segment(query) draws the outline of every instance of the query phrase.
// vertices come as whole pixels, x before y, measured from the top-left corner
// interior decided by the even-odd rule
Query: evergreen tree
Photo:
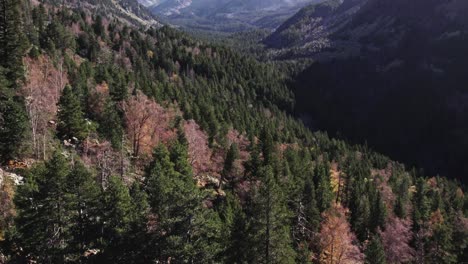
[[[179,130],[178,138],[176,142],[171,146],[170,153],[170,158],[174,165],[174,169],[182,175],[184,179],[190,182],[193,182],[192,175],[192,168],[189,162],[188,149],[188,143],[182,130]]]
[[[72,238],[70,245],[70,252],[75,253],[75,255],[80,256],[87,249],[95,247],[99,237],[100,225],[100,221],[99,221],[101,205],[100,200],[100,189],[95,179],[82,163],[76,162],[72,170],[68,175],[66,179],[66,185],[67,189],[66,198],[67,210],[70,215],[70,223],[73,225],[70,231]]]
[[[116,105],[113,102],[109,101],[106,104],[102,118],[100,123],[99,130],[100,134],[105,136],[111,143],[114,148],[120,149],[122,146],[122,139],[124,134],[124,130],[122,126],[122,120],[118,113]]]
[[[251,177],[258,176],[258,171],[261,166],[262,166],[262,162],[260,158],[260,153],[259,146],[252,142],[251,143],[251,149],[250,156],[248,161],[244,163],[245,171],[246,169],[246,174],[250,176]]]
[[[238,147],[236,143],[232,143],[226,155],[226,157],[224,163],[223,171],[221,173],[220,186],[220,188],[223,183],[225,179],[229,177],[232,172],[234,164],[234,163],[239,157],[239,151]]]
[[[67,248],[71,240],[70,233],[70,217],[67,210],[66,203],[66,179],[69,172],[67,162],[61,153],[56,151],[51,160],[46,163],[45,166],[37,166],[28,176],[24,185],[20,186],[15,201],[18,213],[17,220],[19,244],[29,253],[42,262],[57,263],[64,263]]]
[[[376,232],[378,228],[383,229],[385,225],[386,216],[387,214],[386,207],[381,197],[380,191],[376,191],[376,194],[371,208],[370,215],[369,229],[373,232]]]
[[[416,192],[413,198],[414,207],[413,214],[413,223],[416,231],[418,231],[425,223],[429,218],[430,210],[430,204],[427,195],[427,185],[424,178],[419,178],[416,183]]]
[[[131,213],[132,213],[130,227],[130,232],[122,248],[127,252],[126,262],[132,262],[147,263],[151,261],[148,245],[148,233],[147,226],[150,207],[148,201],[148,197],[146,193],[139,182],[135,181],[130,188],[130,192],[132,208]]]
[[[366,250],[365,251],[365,263],[368,264],[385,264],[386,262],[385,252],[380,238],[378,235],[374,235],[367,246]]]
[[[119,177],[115,176],[110,176],[107,188],[104,193],[103,202],[104,206],[103,211],[104,233],[103,233],[105,245],[110,246],[114,253],[118,252],[118,247],[123,241],[130,230],[130,226],[132,219],[132,200],[128,189]]]
[[[21,148],[23,145],[23,141],[26,135],[27,127],[27,116],[24,108],[21,102],[17,102],[12,98],[4,100],[0,99],[0,162],[5,162],[12,159],[16,158],[20,153]]]
[[[394,212],[396,216],[398,216],[400,218],[404,218],[406,217],[406,213],[405,206],[401,198],[399,196],[396,200],[394,208]]]
[[[251,260],[257,263],[294,263],[295,255],[292,245],[289,220],[290,214],[286,205],[286,201],[284,196],[274,177],[272,168],[268,166],[263,168],[260,173],[263,181],[262,185],[254,195],[253,211],[256,214],[252,216],[251,230],[250,233],[253,236],[251,242],[252,256]]]
[[[226,247],[223,253],[224,257],[226,263],[247,263],[249,259],[249,246],[247,238],[248,238],[247,221],[246,216],[240,205],[239,201],[231,195],[228,194],[226,200],[227,198],[227,208],[225,211],[224,217],[228,235],[225,240]]]
[[[275,153],[275,147],[273,139],[271,133],[265,128],[264,128],[260,136],[260,144],[263,156],[264,161],[264,165],[272,165],[274,153]]]
[[[431,263],[437,263],[446,264],[457,263],[457,258],[453,251],[454,247],[453,242],[453,231],[449,223],[445,222],[440,222],[442,223],[437,223],[433,229],[433,234],[429,240],[428,247],[428,253],[427,260]]]
[[[226,155],[222,174],[225,175],[229,174],[232,170],[234,162],[239,158],[239,149],[236,143],[232,143]]]
[[[318,209],[315,197],[315,188],[312,178],[307,178],[303,188],[302,198],[299,205],[294,229],[294,235],[296,242],[296,250],[298,254],[296,262],[307,263],[311,263],[314,252],[318,252],[319,241],[318,240],[318,234],[320,227],[321,218],[319,209]]]
[[[133,227],[131,228],[137,231],[141,231],[146,229],[147,219],[150,207],[148,201],[148,197],[145,191],[142,189],[141,184],[136,181],[132,185],[130,189],[130,194],[132,201],[132,223]]]
[[[180,156],[176,155],[180,149],[173,149],[172,156],[173,161],[171,161],[171,155],[165,146],[161,145],[155,149],[153,156],[153,161],[147,169],[146,186],[149,196],[149,200],[153,211],[159,220],[155,239],[157,246],[154,258],[164,261],[171,259],[178,262],[193,261],[209,261],[216,256],[219,246],[219,241],[212,232],[218,229],[219,219],[214,215],[201,206],[201,195],[193,180],[190,172],[187,167],[186,153]],[[180,171],[175,170],[176,164]]]
[[[304,213],[307,220],[308,226],[309,229],[313,232],[318,232],[320,225],[321,219],[315,196],[315,188],[312,180],[308,179],[305,184],[303,194],[303,198],[302,202],[304,207]]]
[[[369,233],[369,228],[370,210],[369,199],[366,194],[358,199],[356,210],[351,212],[351,220],[350,218],[351,225],[357,236],[360,241],[362,242],[368,239]]]
[[[75,137],[80,140],[82,140],[87,137],[88,131],[88,126],[84,118],[84,114],[81,108],[81,105],[78,98],[73,92],[70,86],[67,85],[63,91],[58,104],[59,109],[58,118],[59,122],[57,128],[59,138],[68,139]]]
[[[23,15],[20,10],[23,10],[22,1],[16,0],[0,0],[0,65],[6,70],[5,74],[13,88],[17,86],[17,80],[23,78],[24,71],[22,61],[23,56],[28,45],[23,28]]]
[[[333,194],[331,186],[330,177],[330,170],[327,164],[318,164],[315,168],[314,176],[316,189],[316,196],[318,207],[321,213],[322,212],[329,208],[333,199]]]

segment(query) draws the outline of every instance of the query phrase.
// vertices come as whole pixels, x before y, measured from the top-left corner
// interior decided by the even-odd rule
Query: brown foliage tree
[[[333,207],[323,213],[323,220],[320,232],[320,243],[321,251],[320,255],[321,263],[332,264],[337,264],[344,263],[342,264],[363,263],[363,255],[360,249],[357,245],[355,235],[351,232],[349,224],[346,218],[346,210],[337,203]]]
[[[61,61],[56,68],[47,56],[41,56],[36,59],[26,58],[25,62],[27,77],[26,84],[22,87],[21,92],[25,99],[26,103],[26,108],[30,123],[32,140],[32,147],[35,158],[39,158],[46,159],[46,142],[50,136],[48,132],[49,121],[55,120],[57,112],[57,103],[63,88],[68,82],[67,75],[63,68]]]
[[[200,174],[209,172],[212,168],[212,163],[211,159],[212,155],[212,152],[208,145],[208,137],[206,133],[202,131],[198,124],[193,120],[189,120],[184,123],[184,129],[186,138],[189,144],[188,151],[190,162],[193,168],[194,175],[199,176]]]
[[[149,98],[140,91],[138,91],[136,95],[130,98],[121,105],[124,112],[124,116],[126,124],[126,133],[132,145],[133,156],[137,157],[142,153],[149,154],[158,143],[162,142],[166,142],[173,138],[175,133],[170,124],[173,118],[173,114],[162,107],[153,100]]]
[[[412,261],[415,253],[413,248],[409,244],[412,238],[412,233],[411,228],[412,224],[409,219],[402,219],[392,216],[388,218],[385,228],[385,231],[380,231],[380,234],[386,255],[387,263],[391,264],[398,263],[404,263]]]

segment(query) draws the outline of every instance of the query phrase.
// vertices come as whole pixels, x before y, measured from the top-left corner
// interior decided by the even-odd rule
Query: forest
[[[169,26],[155,27],[124,22],[119,16],[94,7],[95,3],[76,8],[67,1],[59,5],[53,1],[0,0],[0,263],[370,263],[460,263],[468,261],[468,200],[465,187],[455,180],[425,174],[423,170],[396,162],[364,145],[356,145],[332,138],[322,132],[313,132],[292,115],[296,109],[296,96],[288,85],[289,75],[274,62],[263,62],[225,46],[197,39]]]

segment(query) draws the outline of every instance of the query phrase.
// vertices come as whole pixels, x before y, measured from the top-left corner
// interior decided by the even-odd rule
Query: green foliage
[[[155,262],[192,263],[291,263],[296,262],[307,263],[320,256],[322,219],[321,213],[328,212],[334,200],[349,209],[349,223],[360,241],[343,241],[348,245],[367,246],[366,257],[368,263],[385,263],[385,257],[379,230],[384,230],[387,219],[387,186],[380,186],[371,174],[371,169],[392,170],[392,175],[388,182],[396,198],[393,210],[400,219],[413,212],[414,232],[432,230],[432,234],[424,237],[425,259],[429,262],[451,263],[462,260],[466,243],[466,233],[460,225],[466,205],[466,196],[458,184],[437,179],[436,187],[427,184],[420,173],[411,178],[402,166],[361,146],[351,146],[343,141],[331,139],[324,133],[312,133],[287,113],[294,109],[294,96],[286,85],[286,75],[276,65],[259,62],[222,46],[204,43],[168,27],[150,28],[146,31],[122,24],[116,19],[107,19],[108,26],[97,13],[90,25],[87,11],[45,9],[43,5],[33,8],[31,32],[28,36],[38,52],[63,62],[72,87],[65,87],[59,105],[57,133],[61,140],[76,137],[81,140],[91,134],[85,116],[98,125],[98,137],[108,139],[125,159],[126,147],[122,104],[131,94],[141,91],[164,107],[171,105],[180,106],[185,120],[194,119],[208,136],[212,154],[213,171],[202,176],[216,176],[218,171],[229,188],[212,190],[212,183],[200,188],[195,182],[181,117],[169,126],[178,133],[175,140],[157,146],[143,176],[140,161],[134,163],[127,174],[112,176],[100,185],[96,182],[95,167],[88,168],[80,162],[81,149],[76,147],[76,153],[56,152],[51,160],[37,165],[29,171],[24,184],[19,186],[15,201],[18,215],[5,244],[17,244],[23,251],[12,249],[10,256],[29,257],[39,263],[151,263]],[[1,65],[5,67],[0,77],[1,96],[0,145],[2,161],[28,154],[20,149],[27,128],[22,99],[14,97],[16,78],[8,75],[14,65]],[[232,143],[224,157],[218,157],[227,147],[229,129],[234,129],[250,140],[244,175],[235,170],[240,157],[238,144]],[[330,164],[337,165],[340,175],[337,196],[333,193]],[[108,95],[105,90],[102,98],[92,98],[94,86],[108,84]],[[431,216],[440,211],[443,221],[431,227]],[[81,25],[77,38],[69,31],[71,26]],[[79,68],[70,55],[83,56]],[[103,99],[98,107],[90,102],[95,99]],[[95,250],[97,254],[92,258],[83,255]],[[72,163],[63,156],[73,155]],[[388,184],[381,178],[380,185]]]
[[[100,122],[99,131],[101,135],[102,135],[111,142],[113,147],[119,149],[124,146],[122,146],[124,135],[124,130],[122,126],[122,119],[119,114],[118,109],[115,103],[108,101],[106,104],[102,118]]]
[[[132,199],[130,195],[129,190],[124,184],[120,178],[116,176],[110,176],[107,188],[104,193],[103,200],[103,223],[104,221],[103,230],[104,228],[103,236],[108,246],[116,248],[121,243],[122,243],[129,231],[132,220],[133,212]]]
[[[311,179],[307,179],[305,184],[302,199],[302,204],[304,207],[304,215],[307,222],[307,228],[312,232],[318,232],[319,230],[321,219],[320,212],[317,203],[315,195],[315,187],[313,182]]]
[[[317,164],[314,170],[314,178],[316,189],[316,196],[318,208],[322,212],[329,208],[333,199],[333,194],[331,186],[330,177],[330,169],[328,164]]]
[[[26,180],[26,184],[21,186],[15,199],[15,203],[18,211],[17,223],[18,241],[20,245],[42,262],[63,262],[71,239],[70,231],[70,215],[67,209],[66,192],[66,181],[69,170],[66,160],[61,153],[55,152],[51,160],[44,165],[36,167],[28,176]]]
[[[24,140],[27,132],[27,116],[22,102],[15,99],[17,98],[11,98],[7,99],[0,99],[0,160],[2,163],[18,157],[21,153],[21,148],[24,144]]]
[[[209,261],[215,258],[220,250],[217,230],[221,230],[219,218],[212,212],[203,208],[201,202],[202,197],[192,178],[191,171],[188,163],[186,151],[182,144],[176,143],[171,154],[164,145],[160,145],[155,149],[152,162],[147,169],[146,184],[150,204],[154,213],[158,218],[158,231],[154,234],[155,246],[155,258],[161,260],[174,259],[181,262],[190,261]]]
[[[277,183],[273,174],[273,169],[268,166],[261,169],[260,176],[262,183],[258,191],[255,191],[253,209],[254,214],[251,219],[250,232],[252,244],[250,246],[252,253],[251,260],[258,263],[294,263],[295,253],[292,245],[292,241],[290,231],[290,213],[286,205],[286,201],[283,193]]]
[[[57,132],[59,137],[63,139],[70,139],[74,137],[80,140],[85,139],[89,132],[88,130],[89,128],[87,122],[84,118],[84,114],[77,96],[73,92],[70,86],[66,86],[63,91],[58,104],[59,110],[58,117],[58,121]]]
[[[233,165],[236,159],[237,160],[239,157],[239,149],[236,143],[232,143],[226,155],[225,162],[224,160],[224,165],[222,174],[225,175],[229,174],[233,168]]]
[[[72,240],[70,243],[70,252],[72,252],[76,255],[78,255],[85,251],[86,249],[96,247],[98,236],[100,229],[99,217],[102,204],[100,200],[101,191],[98,186],[93,176],[81,162],[76,162],[71,171],[67,176],[65,186],[67,190],[66,199],[67,206],[66,208],[70,215],[69,222],[72,226],[70,229],[70,235],[72,236]]]
[[[368,264],[385,264],[386,262],[385,253],[380,237],[376,235],[374,235],[367,246],[365,253],[366,257],[365,258],[365,263]]]
[[[453,251],[454,247],[453,240],[453,231],[450,225],[446,223],[438,223],[433,230],[432,238],[430,238],[427,258],[429,262],[434,263],[457,263],[457,258]]]
[[[24,71],[23,67],[22,58],[26,51],[29,45],[26,36],[25,37],[22,9],[23,7],[21,1],[15,0],[0,0],[0,66],[4,68],[6,77],[12,87],[17,87],[17,81],[23,78]]]

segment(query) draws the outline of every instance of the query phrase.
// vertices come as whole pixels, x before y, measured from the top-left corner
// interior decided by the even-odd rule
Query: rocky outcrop
[[[19,185],[23,183],[23,177],[14,173],[11,173],[4,170],[0,168],[0,187],[3,183],[3,182],[7,180],[8,179],[12,181],[15,185]]]

